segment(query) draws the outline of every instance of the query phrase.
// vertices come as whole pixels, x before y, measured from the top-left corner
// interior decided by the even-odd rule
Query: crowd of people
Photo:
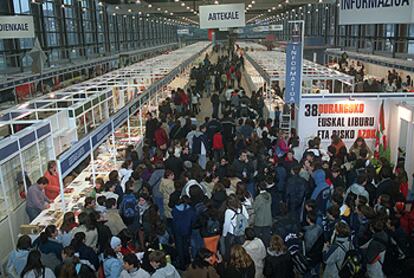
[[[252,92],[251,97],[240,86],[241,81],[231,78],[221,78],[222,73],[244,68],[241,56],[227,48],[227,55],[223,55],[213,64],[207,55],[202,65],[192,71],[193,86],[186,92],[178,88],[170,99],[161,105],[158,119],[150,113],[146,122],[145,143],[140,156],[132,145],[125,153],[125,161],[120,169],[111,171],[107,181],[96,179],[93,193],[85,198],[84,207],[79,215],[67,211],[60,227],[49,225],[35,241],[25,234],[19,238],[16,248],[9,256],[6,273],[11,277],[157,277],[161,278],[188,277],[258,278],[263,277],[409,277],[412,270],[414,215],[406,199],[408,192],[407,176],[401,160],[395,168],[385,159],[377,157],[375,167],[373,162],[374,154],[361,137],[348,149],[339,136],[333,135],[331,144],[325,150],[318,136],[309,141],[304,152],[299,152],[299,139],[294,132],[280,129],[278,120],[264,120],[260,102],[261,92]],[[212,116],[200,123],[185,114],[192,109],[190,103],[181,100],[195,92],[200,95],[210,96],[213,108]],[[48,178],[43,177],[38,180],[34,191],[41,210],[50,201],[42,191],[48,185]],[[218,86],[205,86],[212,73]],[[180,95],[180,103],[174,99]]]
[[[338,63],[338,65],[335,69],[339,71],[347,74],[354,77],[356,85],[355,88],[355,92],[407,92],[413,85],[413,81],[410,75],[404,76],[403,77],[403,73],[399,73],[395,70],[397,69],[389,70],[387,76],[383,78],[373,78],[375,77],[365,78],[365,66],[362,62],[358,61],[355,63],[354,61],[350,62],[347,58],[341,58]]]

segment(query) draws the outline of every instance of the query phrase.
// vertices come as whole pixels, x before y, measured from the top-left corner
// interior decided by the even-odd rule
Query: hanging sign
[[[283,25],[270,25],[269,28],[270,31],[283,31]]]
[[[177,29],[177,35],[189,35],[190,33],[188,28],[186,29]]]
[[[61,158],[59,159],[61,170],[62,177],[63,177],[67,175],[83,160],[90,154],[90,150],[91,150],[89,138],[87,139],[89,140],[84,140],[81,142],[77,144],[75,148],[71,148],[69,152],[63,154]]]
[[[285,88],[285,92],[284,99],[286,103],[293,104],[291,103],[299,104],[300,94],[301,96],[302,70],[302,61],[303,63],[302,54],[302,49],[301,43],[295,42],[288,42],[286,49],[286,63]]]
[[[34,38],[35,36],[33,16],[0,16],[0,39],[28,38]]]
[[[342,25],[365,24],[380,24],[413,23],[414,9],[414,0],[341,0],[339,4],[339,24]]]
[[[378,112],[382,100],[364,99],[350,100],[345,98],[329,99],[325,98],[313,99],[302,98],[299,109],[298,117],[298,136],[306,142],[311,138],[317,136],[321,139],[325,146],[330,144],[332,135],[337,134],[349,146],[359,137],[363,138],[372,145],[375,140]]]
[[[218,28],[227,27],[225,28],[236,27],[245,27],[245,6],[244,2],[239,4],[212,5],[199,6],[200,14],[200,29]]]

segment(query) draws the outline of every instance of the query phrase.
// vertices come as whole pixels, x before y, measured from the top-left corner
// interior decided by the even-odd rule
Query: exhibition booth
[[[325,149],[331,144],[331,135],[336,134],[340,136],[349,149],[358,137],[363,137],[371,150],[375,151],[376,134],[379,124],[380,118],[383,117],[384,121],[384,131],[386,138],[386,145],[389,150],[391,162],[395,165],[398,160],[405,160],[405,168],[409,177],[409,185],[413,184],[412,174],[414,173],[414,146],[413,142],[414,134],[414,95],[410,93],[405,94],[395,93],[391,94],[387,93],[383,93],[369,94],[323,95],[302,95],[300,102],[296,120],[297,132],[300,139],[299,151],[302,152],[306,149],[308,141],[317,136],[321,138],[321,147]]]
[[[76,212],[83,206],[83,197],[92,190],[97,177],[107,178],[109,172],[114,169],[118,169],[124,159],[123,154],[128,145],[134,145],[137,149],[142,145],[147,111],[158,113],[158,106],[165,98],[170,96],[171,84],[181,84],[185,86],[188,74],[193,62],[209,48],[209,42],[200,42],[158,57],[152,58],[94,79],[55,92],[4,111],[0,116],[0,131],[3,137],[0,143],[0,172],[2,177],[0,191],[0,232],[3,236],[0,240],[1,247],[0,258],[4,258],[15,245],[18,233],[22,232],[35,235],[46,225],[53,223],[59,226],[65,211],[72,210]],[[22,224],[27,223],[23,196],[28,186],[36,181],[46,170],[47,162],[51,160],[57,160],[61,191],[61,195],[28,226]],[[87,168],[77,168],[82,162]],[[41,161],[40,165],[32,161]]]
[[[305,61],[303,73],[303,87],[299,105],[296,105],[295,116],[291,121],[290,127],[295,127],[300,140],[299,152],[303,152],[306,148],[309,140],[317,136],[322,139],[322,147],[326,149],[331,144],[331,134],[337,134],[341,137],[349,149],[358,137],[364,138],[371,150],[375,150],[376,134],[379,124],[380,113],[384,120],[385,134],[391,161],[395,164],[398,160],[405,160],[405,168],[409,177],[410,190],[413,183],[414,163],[414,93],[347,93],[342,89],[346,87],[353,88],[353,77],[341,73],[322,66]],[[285,69],[283,65],[285,58],[283,53],[272,51],[245,52],[250,64],[246,66],[246,70],[251,72],[254,76],[260,75],[258,84],[269,85],[274,78],[279,82],[283,82]],[[279,97],[268,98],[266,104],[267,112],[266,116],[271,117],[275,107],[283,107],[284,101]],[[321,83],[326,85],[329,80],[334,84],[342,84],[339,91],[321,89],[317,94],[315,90]],[[246,43],[243,47],[250,48],[252,44]],[[285,113],[280,113],[282,118]],[[286,117],[290,119],[287,113]]]

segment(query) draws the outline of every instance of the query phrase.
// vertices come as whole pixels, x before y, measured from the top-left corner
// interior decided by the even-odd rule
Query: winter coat
[[[168,143],[168,135],[165,130],[161,127],[160,127],[156,129],[154,135],[156,146],[159,147],[163,145],[167,145]]]
[[[193,223],[196,221],[196,215],[195,211],[190,205],[184,204],[179,204],[174,207],[172,211],[173,223],[173,229],[174,233],[180,234],[182,236],[190,236]]]
[[[123,261],[117,258],[111,257],[106,259],[105,259],[103,263],[104,273],[106,278],[119,278],[121,273],[123,269]]]
[[[388,236],[385,231],[383,231],[373,234],[372,239],[367,243],[363,246],[361,246],[361,249],[365,249],[365,255],[367,263],[367,277],[372,278],[381,278],[386,277],[382,269],[382,265],[384,262],[386,247],[383,242],[388,242]]]
[[[378,184],[376,192],[376,198],[377,200],[379,196],[383,194],[386,194],[390,196],[391,197],[391,201],[394,202],[398,199],[399,191],[399,185],[395,182],[389,178],[385,178]]]
[[[222,121],[222,129],[223,127],[222,133],[223,137],[223,141],[233,141],[234,138],[236,134],[236,129],[235,124],[233,119],[229,117],[225,117]]]
[[[79,253],[79,258],[82,260],[88,261],[93,267],[95,271],[97,271],[99,267],[99,261],[98,257],[93,249],[85,244],[82,243],[75,251],[78,253]]]
[[[151,276],[151,278],[181,278],[181,277],[175,268],[175,267],[168,263],[166,263],[168,264],[164,267],[157,269]]]
[[[311,199],[316,201],[316,210],[318,215],[324,215],[326,212],[327,207],[330,197],[330,189],[328,185],[325,180],[325,172],[321,169],[315,171],[312,175],[316,186],[312,193],[311,198]]]
[[[180,177],[181,174],[183,170],[183,162],[181,158],[178,158],[173,155],[174,156],[171,156],[164,162],[165,168],[174,172],[175,177]],[[194,149],[193,150],[194,152]]]
[[[27,258],[29,253],[29,250],[21,250],[17,249],[19,250],[14,250],[9,254],[6,271],[6,274],[10,277],[16,278],[19,277],[25,266],[27,262]]]
[[[117,209],[109,209],[107,212],[107,221],[105,225],[106,225],[110,228],[112,235],[117,235],[123,230],[127,228],[122,219]]]
[[[285,191],[285,198],[287,205],[288,210],[291,215],[295,217],[299,220],[300,214],[302,210],[302,206],[304,201],[306,188],[306,181],[298,175],[294,175],[289,178],[288,178]]]
[[[205,152],[207,155],[208,151],[208,147],[209,145],[207,136],[203,133],[200,132],[193,137],[192,144],[192,153],[195,154],[201,154],[202,150],[202,145],[204,145]]]
[[[151,186],[153,197],[162,198],[162,195],[159,189],[159,186],[163,177],[165,173],[165,169],[156,169],[152,174],[148,182],[149,185]]]
[[[255,278],[259,278],[263,277],[264,260],[266,256],[266,248],[264,244],[261,239],[257,238],[255,238],[251,241],[247,241],[247,239],[243,245],[243,246],[246,251],[250,256],[254,262],[255,268]]]
[[[293,269],[293,264],[289,253],[278,253],[274,251],[267,249],[267,254],[264,265],[263,273],[265,277],[270,278],[276,277],[281,278],[293,278],[295,277]]]
[[[45,243],[41,243],[40,240],[40,239],[34,241],[33,245],[36,246],[38,246],[39,251],[44,254],[49,254],[51,253],[55,255],[57,259],[59,259],[61,262],[61,253],[63,249],[63,245],[60,243],[54,240],[49,238]]]
[[[303,228],[304,232],[304,239],[306,252],[310,251],[321,235],[322,235],[323,231],[321,227],[319,225],[315,224],[313,225],[306,226]]]
[[[121,275],[120,273],[120,278],[150,278],[151,276],[148,272],[141,268],[137,269],[134,268],[129,272],[125,270],[122,270]]]
[[[164,213],[165,217],[168,218],[172,218],[172,213],[171,215],[172,210],[168,205],[170,196],[174,191],[174,181],[170,179],[163,178],[160,183],[159,190],[163,197]]]
[[[351,248],[351,244],[348,238],[337,237],[334,243],[330,247],[329,249],[323,252],[323,262],[325,263],[326,267],[323,274],[323,278],[334,278],[338,277],[338,273],[341,268],[345,258],[347,251]]]
[[[269,192],[265,191],[259,191],[261,192],[257,195],[253,204],[253,209],[255,214],[254,219],[254,225],[260,227],[271,227],[272,225],[272,217],[271,210],[272,200],[271,195]]]
[[[238,159],[236,161],[235,159],[231,167],[233,169],[234,173],[235,176],[241,179],[244,179],[243,172],[245,172],[247,176],[246,178],[249,179],[253,176],[254,170],[254,168],[251,162],[243,162]]]
[[[217,278],[221,277],[217,274],[216,269],[211,266],[201,268],[197,267],[198,268],[193,268],[191,264],[183,274],[182,277],[185,278]]]
[[[223,140],[222,136],[220,132],[218,132],[214,134],[213,139],[213,144],[212,146],[213,150],[222,150],[224,149]]]

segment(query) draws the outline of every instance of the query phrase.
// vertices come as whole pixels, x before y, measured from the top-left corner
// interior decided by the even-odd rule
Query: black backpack
[[[342,249],[345,253],[345,256],[342,264],[341,267],[336,266],[338,269],[338,274],[340,278],[351,278],[364,277],[365,273],[362,255],[358,251],[353,248],[351,248],[347,251],[346,251],[344,246],[343,245],[338,243],[337,246]]]
[[[400,265],[404,258],[404,254],[400,251],[400,249],[396,243],[395,243],[389,236],[387,241],[382,240],[378,238],[374,238],[373,240],[375,240],[380,243],[386,246],[385,256],[383,262],[379,261],[382,267],[383,272],[387,276],[398,275],[402,272],[402,268],[400,267],[395,267]]]

